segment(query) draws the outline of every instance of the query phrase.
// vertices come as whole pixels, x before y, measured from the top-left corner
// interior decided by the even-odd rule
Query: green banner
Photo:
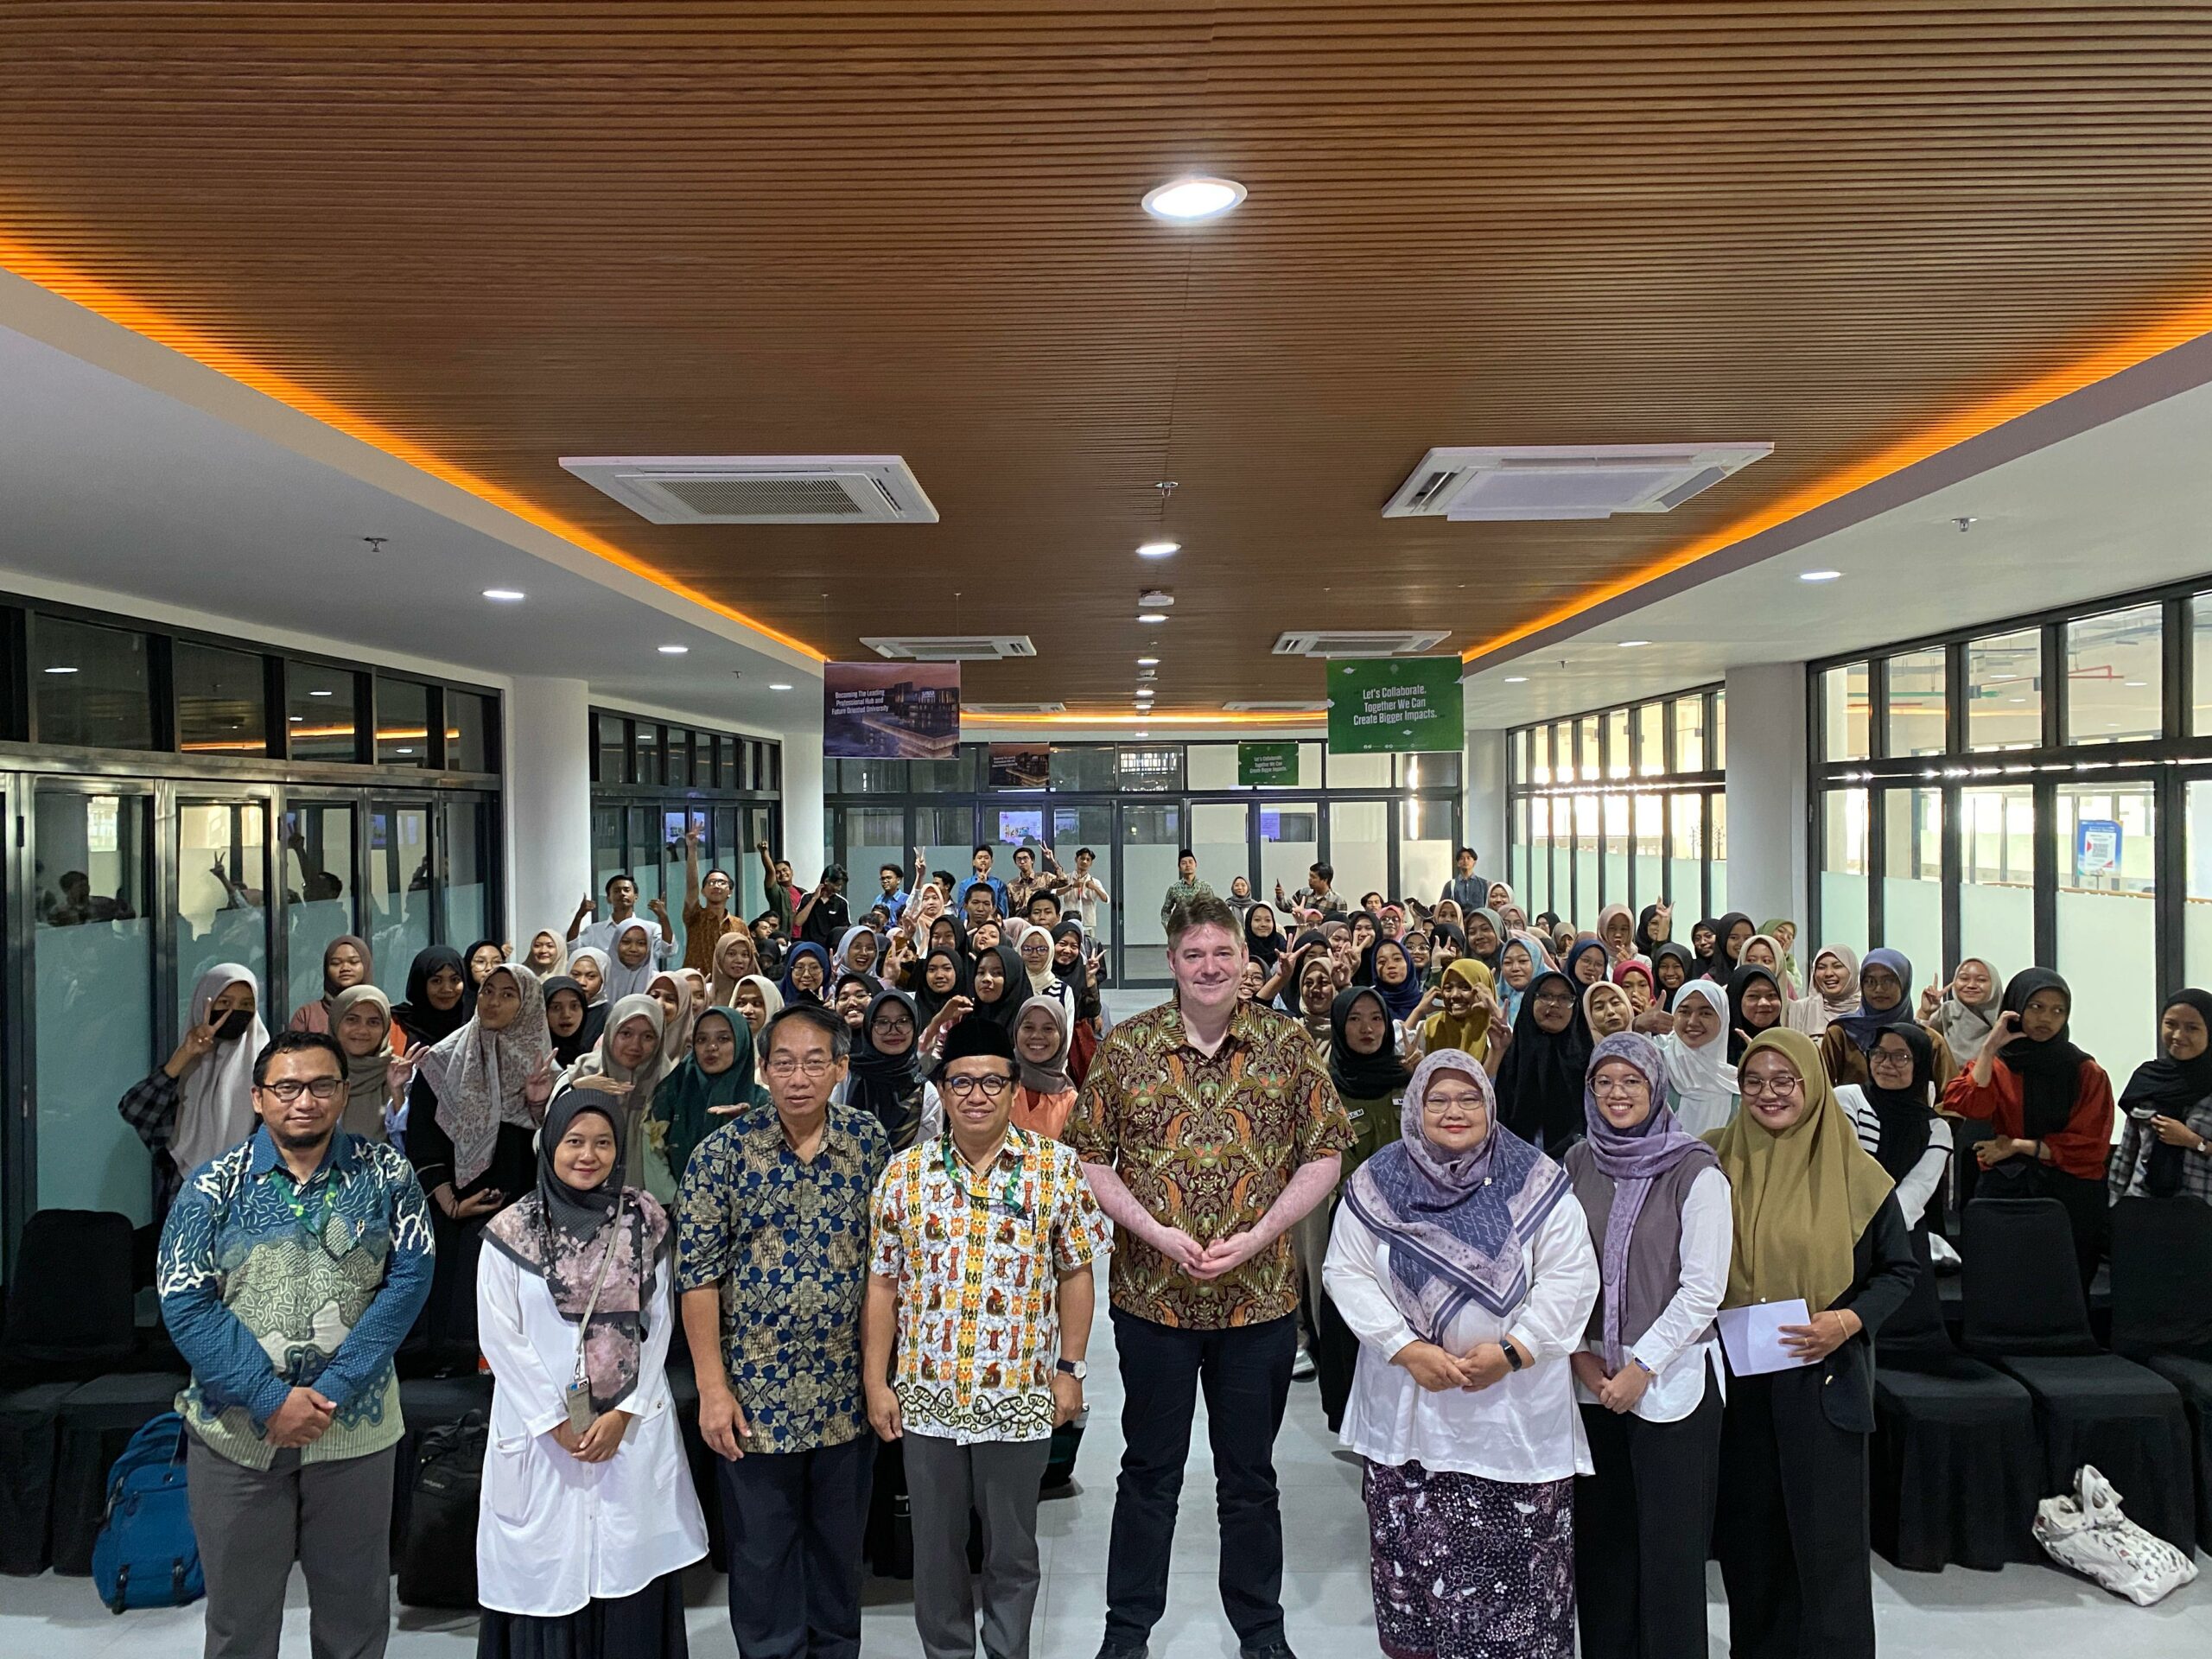
[[[1241,741],[1237,746],[1237,779],[1239,785],[1296,785],[1300,779],[1299,745],[1296,741]]]
[[[1328,747],[1331,753],[1405,753],[1454,751],[1464,747],[1464,702],[1461,662],[1455,657],[1328,660]]]

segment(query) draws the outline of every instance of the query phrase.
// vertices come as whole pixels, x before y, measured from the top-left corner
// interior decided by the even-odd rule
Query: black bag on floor
[[[405,1535],[397,1562],[398,1600],[412,1606],[471,1610],[478,1606],[475,1545],[483,1465],[489,1434],[485,1413],[473,1410],[457,1422],[432,1428],[423,1433],[410,1497]]]

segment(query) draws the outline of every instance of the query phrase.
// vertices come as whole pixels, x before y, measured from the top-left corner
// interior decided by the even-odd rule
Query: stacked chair
[[[2113,1344],[2115,1351],[2140,1363],[2174,1388],[2183,1401],[2192,1443],[2197,1544],[2212,1554],[2212,1205],[2185,1197],[2125,1198],[2113,1210]]]

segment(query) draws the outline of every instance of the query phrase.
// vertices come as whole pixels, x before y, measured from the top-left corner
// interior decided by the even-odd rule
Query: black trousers
[[[1273,1446],[1284,1414],[1296,1345],[1295,1315],[1233,1329],[1198,1331],[1166,1326],[1116,1308],[1112,1313],[1125,1398],[1122,1422],[1125,1446],[1110,1535],[1107,1583],[1106,1643],[1116,1649],[1143,1645],[1165,1610],[1177,1509],[1198,1387],[1204,1387],[1216,1476],[1220,1545],[1219,1585],[1224,1611],[1242,1644],[1280,1640],[1284,1628],[1281,1600],[1283,1548]]]
[[[1875,1652],[1868,1515],[1868,1435],[1838,1429],[1821,1409],[1824,1370],[1812,1367],[1770,1375],[1730,1378],[1721,1438],[1716,1542],[1728,1601],[1732,1654],[1734,1659],[1872,1659]]]
[[[716,1459],[728,1537],[729,1614],[741,1659],[855,1659],[861,1639],[861,1548],[878,1442],[867,1431],[843,1445],[782,1454],[748,1452],[736,1460]]]
[[[1717,1497],[1723,1414],[1719,1389],[1709,1374],[1703,1399],[1689,1417],[1662,1424],[1587,1404],[1580,1409],[1596,1473],[1575,1480],[1575,1565],[1581,1650],[1586,1659],[1703,1659],[1708,1650],[1704,1572]]]

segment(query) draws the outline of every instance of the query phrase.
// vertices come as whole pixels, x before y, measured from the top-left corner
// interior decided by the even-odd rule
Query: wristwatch
[[[1513,1343],[1501,1338],[1499,1344],[1503,1354],[1509,1372],[1516,1372],[1524,1368],[1524,1363],[1518,1350]]]
[[[1064,1357],[1057,1360],[1056,1368],[1058,1372],[1067,1375],[1078,1382],[1084,1381],[1087,1376],[1087,1363],[1082,1360],[1071,1360]]]

